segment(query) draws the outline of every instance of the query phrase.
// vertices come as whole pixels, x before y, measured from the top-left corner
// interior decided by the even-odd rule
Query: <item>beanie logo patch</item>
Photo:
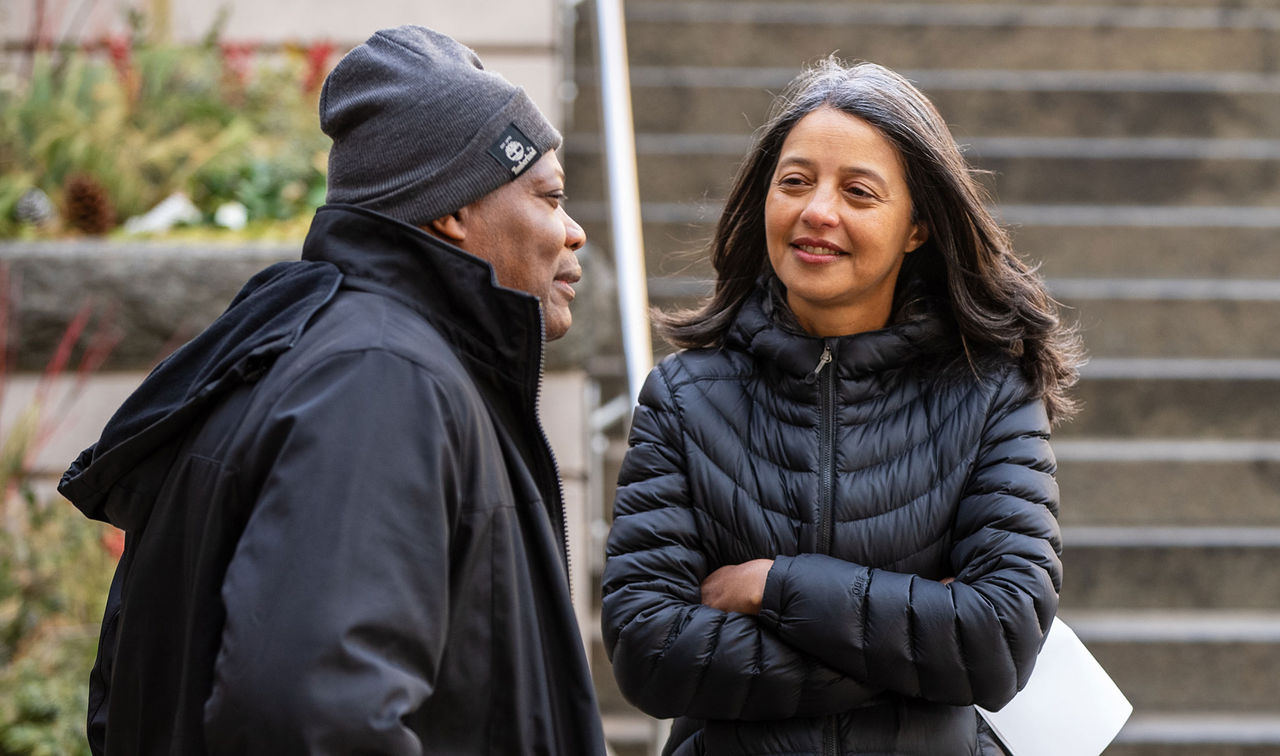
[[[514,178],[522,174],[540,155],[534,143],[512,122],[488,149],[488,153],[498,161],[501,165],[510,170]]]

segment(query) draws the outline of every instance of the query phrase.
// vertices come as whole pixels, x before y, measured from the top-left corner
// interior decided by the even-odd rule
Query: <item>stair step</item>
[[[1240,9],[1247,8],[1271,9],[1275,7],[1274,0],[1113,0],[1107,4],[1114,7],[1134,7],[1157,6],[1163,8],[1190,7],[1203,9],[1214,8]],[[1078,5],[1097,6],[1099,0],[1053,0],[1056,5],[1069,7]],[[951,4],[956,5],[974,4],[979,5],[990,5],[992,0],[952,0]],[[629,6],[639,6],[654,2],[668,3],[672,0],[629,0]],[[814,0],[774,0],[779,4],[798,3],[812,3]],[[736,3],[742,0],[702,0],[706,2]]]
[[[1063,609],[1062,617],[1086,644],[1106,642],[1216,642],[1280,643],[1280,611],[1256,611],[1152,610],[1078,611]]]
[[[957,141],[972,160],[1022,158],[1190,160],[1273,161],[1280,159],[1280,140],[1258,138],[1128,136],[1116,137],[1036,136],[957,136]],[[752,135],[744,129],[734,132],[698,133],[636,131],[635,146],[639,155],[725,155],[740,157],[750,149]],[[579,132],[569,136],[577,150],[587,153],[601,153],[604,141],[596,134]]]
[[[1061,614],[1134,705],[1135,715],[1118,742],[1195,742],[1214,743],[1277,742],[1259,738],[1280,714],[1280,678],[1273,673],[1280,661],[1280,612],[1129,610],[1109,612],[1076,612],[1064,607]],[[1243,729],[1235,731],[1225,728],[1219,714],[1207,716],[1201,712],[1230,712],[1246,718],[1236,721]],[[1170,727],[1174,712],[1180,713],[1181,727]]]
[[[1072,526],[1063,528],[1063,559],[1066,571],[1062,595],[1063,606],[1075,610],[1112,609],[1225,609],[1280,610],[1280,572],[1274,566],[1280,558],[1280,527],[1176,527],[1162,526],[1128,527]]]
[[[1255,756],[1275,756],[1280,753],[1280,715],[1230,712],[1184,712],[1134,713],[1103,756]],[[658,735],[666,732],[665,724],[640,713],[630,714],[609,714],[602,717],[606,738],[616,756],[650,754],[655,741],[665,740]]]
[[[1275,206],[1280,206],[1280,161],[1268,160],[1137,158],[979,157],[973,161],[978,168],[993,172],[982,179],[1000,202],[1012,205],[1060,205],[1099,204],[1166,206],[1171,214],[1184,208],[1234,206],[1259,208],[1272,226]],[[639,153],[637,165],[639,189],[644,201],[696,206],[709,198],[724,197],[745,149],[717,153],[695,151],[690,139],[687,152]],[[571,154],[566,170],[570,176],[603,176],[602,154],[580,150]]]
[[[1056,234],[1062,229],[1103,227],[1113,234],[1112,229],[1135,229],[1142,233],[1151,233],[1151,229],[1171,229],[1182,233],[1199,230],[1220,234],[1229,229],[1256,229],[1271,236],[1280,226],[1280,210],[1274,207],[1239,205],[1156,205],[1127,204],[1089,205],[1064,203],[1032,204],[1004,202],[993,208],[999,219],[1006,224],[1050,230]],[[679,227],[712,226],[723,209],[723,202],[708,195],[685,201],[645,201],[642,205],[642,214],[647,224],[667,224]],[[608,206],[602,202],[580,201],[573,204],[574,217],[587,222],[607,221]],[[1182,268],[1167,264],[1143,270],[1173,270]],[[592,173],[583,172],[580,181],[589,184]],[[1219,246],[1229,252],[1232,246],[1219,241]]]
[[[1123,205],[1216,206],[1231,205],[1273,208],[1280,204],[1280,174],[1274,160],[1199,159],[1082,157],[1072,158],[1035,157],[1015,158],[978,156],[973,161],[977,167],[995,172],[995,180],[987,182],[1001,202],[1012,204],[1044,204],[1112,203]]]
[[[1055,432],[1060,440],[1081,437],[1148,438],[1201,438],[1244,441],[1274,438],[1280,417],[1280,376],[1277,361],[1232,359],[1212,360],[1176,359],[1137,359],[1097,358],[1085,366],[1080,384],[1072,391],[1082,404],[1081,413],[1071,422],[1059,426]]]
[[[1053,446],[1059,464],[1057,477],[1062,495],[1060,519],[1066,525],[1164,526],[1280,526],[1280,442],[1264,441],[1239,442],[1192,439],[1165,440],[1055,439]]]
[[[1125,744],[1137,743],[1196,744],[1248,744],[1280,746],[1280,714],[1244,714],[1233,712],[1211,713],[1179,713],[1134,714],[1115,742]]]
[[[1280,280],[1266,280],[1163,278],[1051,278],[1046,281],[1050,292],[1055,298],[1081,300],[1183,301],[1221,301],[1280,302]]]
[[[1096,72],[1022,72],[927,70],[901,72],[928,95],[963,144],[981,137],[1098,138],[1265,138],[1280,132],[1280,77],[1265,74],[1242,77],[1232,74],[1180,76],[1135,73],[1124,77]],[[631,70],[634,126],[637,133],[746,134],[764,122],[772,98],[798,71],[794,69],[646,67]],[[592,67],[577,71],[577,97],[574,103],[574,127],[579,131],[566,141],[573,146],[583,133],[596,133],[600,122],[598,74]]]
[[[1053,277],[1091,276],[1133,279],[1155,274],[1205,278],[1256,279],[1280,278],[1280,256],[1272,252],[1280,222],[1280,211],[1264,208],[1108,208],[1086,215],[1083,208],[1034,208],[1023,219],[1017,219],[1018,207],[1001,206],[996,213],[1013,226],[1011,230],[1015,249],[1027,261],[1042,264],[1041,274]],[[713,275],[705,250],[721,208],[718,203],[693,203],[663,206],[647,203],[642,206],[643,234],[648,274],[655,277],[678,276],[710,281]],[[584,227],[591,242],[608,248],[611,236],[603,204],[574,200],[569,211]],[[570,174],[571,191],[585,193],[585,178]],[[1197,221],[1203,225],[1187,226],[1185,221]],[[685,217],[673,217],[677,211]]]
[[[945,66],[933,68],[901,68],[898,72],[928,92],[954,91],[973,92],[1068,92],[1092,94],[1105,93],[1166,93],[1189,94],[1229,93],[1271,95],[1280,94],[1280,75],[1269,69],[1255,72],[1236,70],[1192,70],[1188,71],[1068,69],[1057,67],[1042,69],[970,68]],[[652,64],[634,63],[629,68],[632,90],[647,88],[693,88],[779,90],[796,75],[797,69],[790,66],[707,64],[687,64],[678,57]],[[575,68],[575,78],[583,88],[591,87],[598,78],[596,64],[588,63]]]
[[[628,50],[637,66],[677,60],[690,65],[793,66],[834,51],[879,62],[896,69],[941,68],[956,60],[970,60],[979,49],[988,68],[1049,69],[1264,72],[1270,69],[1276,12],[1265,10],[1230,11],[1217,9],[1103,8],[1060,9],[1055,7],[916,4],[785,3],[649,2],[627,9]],[[591,44],[581,23],[579,45]]]
[[[1088,352],[1096,360],[1102,358],[1252,360],[1280,358],[1280,342],[1273,337],[1280,329],[1280,300],[1264,300],[1270,282],[1243,282],[1259,285],[1242,287],[1233,291],[1229,284],[1199,287],[1192,282],[1182,289],[1133,282],[1134,286],[1130,292],[1115,290],[1104,282],[1094,289],[1086,286],[1060,287],[1051,280],[1050,292],[1065,305],[1062,319],[1079,325]],[[1219,298],[1195,299],[1195,293],[1218,294]],[[1214,365],[1213,370],[1222,369],[1223,365]],[[1156,298],[1162,292],[1167,298]]]
[[[1109,756],[1136,756],[1149,752],[1142,749],[1158,749],[1161,754],[1185,754],[1189,756],[1206,756],[1210,754],[1245,754],[1237,747],[1253,747],[1247,752],[1252,756],[1280,753],[1280,715],[1230,712],[1219,713],[1197,712],[1134,713],[1105,754]],[[602,717],[605,735],[616,756],[627,754],[649,754],[652,746],[667,731],[666,724],[638,712],[633,714],[607,714]],[[1271,753],[1258,749],[1270,746]]]
[[[665,729],[660,722],[639,712],[633,714],[625,713],[617,713],[605,714],[602,718],[606,739],[612,744],[647,744],[653,741],[656,734]]]
[[[792,2],[785,5],[759,0],[740,0],[730,5],[702,0],[678,2],[652,0],[634,7],[628,15],[629,20],[652,21],[705,22],[727,20],[760,24],[804,24],[851,23],[902,26],[944,25],[954,27],[996,27],[1117,28],[1163,29],[1184,28],[1205,30],[1231,28],[1254,29],[1274,29],[1280,26],[1280,14],[1270,10],[1257,9],[1129,7],[1074,7],[1057,4],[1030,5],[1013,3],[926,3],[922,2],[878,3]]]

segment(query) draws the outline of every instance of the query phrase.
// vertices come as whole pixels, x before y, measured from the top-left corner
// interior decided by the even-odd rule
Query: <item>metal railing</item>
[[[600,82],[610,225],[616,269],[623,342],[630,398],[633,407],[645,377],[652,367],[652,346],[649,329],[647,285],[635,151],[625,28],[622,0],[596,0],[596,13]]]

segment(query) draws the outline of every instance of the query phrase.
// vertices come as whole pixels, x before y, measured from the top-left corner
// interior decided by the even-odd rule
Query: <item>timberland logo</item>
[[[503,132],[487,152],[492,156],[502,165],[510,170],[514,177],[521,174],[541,155],[533,143],[513,122]]]

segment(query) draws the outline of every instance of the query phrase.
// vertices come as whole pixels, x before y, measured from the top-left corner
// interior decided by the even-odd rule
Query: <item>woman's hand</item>
[[[707,576],[701,584],[701,602],[705,605],[724,611],[732,611],[755,615],[760,612],[766,580],[773,563],[773,559],[757,559],[740,564],[722,566]]]

